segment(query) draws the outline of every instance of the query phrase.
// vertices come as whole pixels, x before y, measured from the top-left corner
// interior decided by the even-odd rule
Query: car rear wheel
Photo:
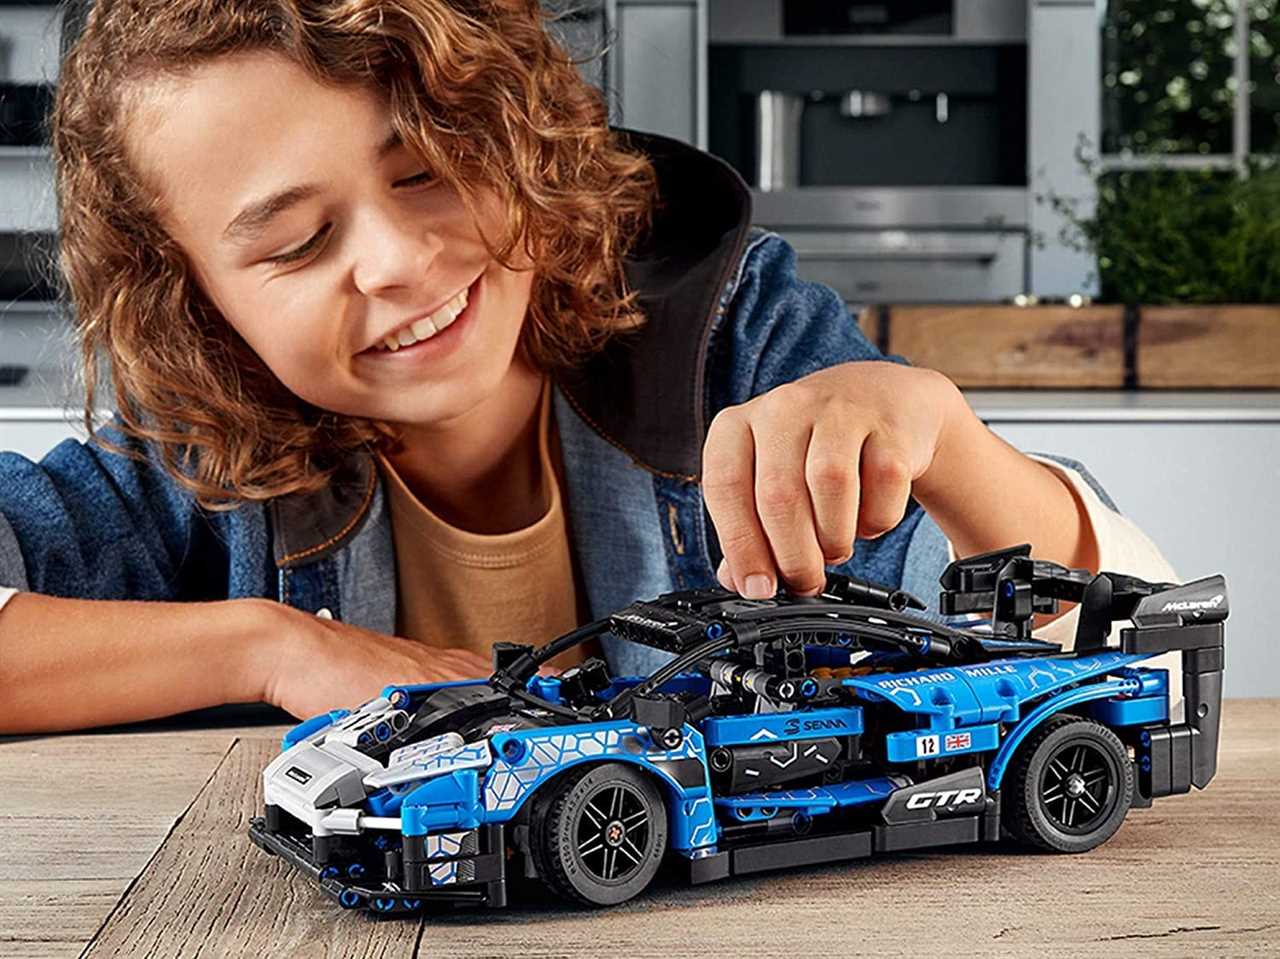
[[[1119,829],[1130,807],[1134,788],[1133,766],[1124,745],[1110,728],[1067,714],[1048,719],[1019,749],[1011,770],[1008,792],[1012,800],[1006,807],[1006,826],[1020,841],[1050,851],[1076,853],[1090,850],[1106,841]]]
[[[625,902],[644,890],[657,872],[666,849],[668,827],[666,811],[658,785],[636,768],[618,762],[576,768],[560,777],[535,796],[530,818],[530,847],[539,875],[553,893],[587,905],[612,905]]]

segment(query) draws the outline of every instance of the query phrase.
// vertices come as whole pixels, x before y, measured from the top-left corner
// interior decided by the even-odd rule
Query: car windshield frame
[[[611,699],[595,706],[575,708],[548,701],[529,691],[526,684],[533,678],[539,666],[565,651],[611,630],[612,620],[608,618],[594,621],[550,641],[542,646],[522,654],[504,668],[495,671],[488,680],[489,685],[496,690],[512,696],[529,706],[586,722],[619,717],[619,710],[613,707],[617,702],[629,703],[639,688],[652,691],[716,651],[734,646],[740,641],[731,631],[679,654],[673,654],[672,659],[658,666],[635,685],[621,690]],[[661,675],[661,681],[654,682]]]

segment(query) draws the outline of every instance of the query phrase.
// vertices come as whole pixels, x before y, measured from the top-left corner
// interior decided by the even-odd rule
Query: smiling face
[[[305,401],[332,412],[404,424],[433,425],[461,416],[498,392],[515,368],[516,346],[529,303],[534,272],[509,270],[490,257],[479,231],[497,242],[503,225],[492,193],[481,196],[481,223],[471,217],[457,192],[433,178],[413,153],[393,138],[387,105],[371,90],[322,86],[295,64],[271,54],[244,54],[212,61],[185,78],[149,85],[129,130],[130,153],[162,194],[164,226],[186,254],[206,296],[284,385]],[[411,345],[388,350],[387,340]]]

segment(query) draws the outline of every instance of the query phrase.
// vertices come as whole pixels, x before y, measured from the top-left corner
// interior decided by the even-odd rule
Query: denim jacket
[[[662,202],[650,237],[627,262],[628,278],[649,318],[642,330],[616,338],[585,366],[553,383],[553,408],[561,443],[571,544],[592,618],[603,617],[633,601],[676,589],[713,585],[721,554],[699,486],[700,455],[708,424],[717,411],[836,363],[886,358],[867,340],[835,290],[797,278],[795,251],[778,235],[750,226],[750,194],[740,177],[722,161],[672,140],[624,131],[656,164]],[[354,456],[322,491],[210,513],[156,466],[67,439],[36,464],[14,453],[0,453],[0,584],[52,595],[114,599],[197,600],[262,596],[371,629],[393,633],[396,614],[395,554],[386,497],[371,456]],[[947,539],[913,499],[900,523],[882,537],[856,543],[854,555],[837,570],[905,589],[931,603],[947,558]],[[623,672],[645,672],[666,654],[605,639],[611,668]]]

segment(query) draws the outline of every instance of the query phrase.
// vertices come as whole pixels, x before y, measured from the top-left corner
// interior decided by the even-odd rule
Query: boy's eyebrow
[[[239,245],[251,243],[261,236],[272,219],[293,206],[319,193],[322,188],[316,184],[302,184],[279,191],[245,206],[232,220],[224,230],[223,241]],[[399,146],[402,142],[398,132],[393,129],[384,139],[375,152],[375,160],[380,161]]]

